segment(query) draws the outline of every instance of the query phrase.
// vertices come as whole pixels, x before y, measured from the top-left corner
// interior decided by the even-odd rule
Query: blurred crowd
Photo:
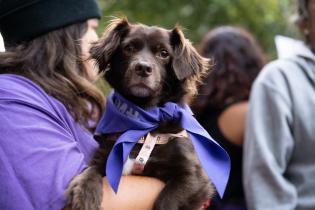
[[[315,184],[312,180],[315,174],[315,157],[313,153],[315,146],[315,122],[313,118],[315,114],[315,56],[315,0],[297,0],[297,14],[294,19],[295,24],[300,30],[304,38],[303,42],[281,37],[276,38],[279,59],[266,64],[264,55],[259,45],[251,33],[240,28],[225,26],[211,30],[204,38],[200,45],[200,54],[212,59],[212,71],[204,80],[204,84],[200,87],[199,94],[193,101],[192,106],[199,121],[230,155],[231,161],[231,171],[227,189],[223,198],[214,198],[212,206],[208,209],[227,210],[239,210],[243,209],[260,210],[287,210],[291,209],[306,210],[315,209]]]

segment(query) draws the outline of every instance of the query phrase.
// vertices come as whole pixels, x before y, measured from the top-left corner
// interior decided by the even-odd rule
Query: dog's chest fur
[[[158,128],[150,132],[151,137],[155,136],[156,139],[158,136],[162,136],[164,141],[160,143],[156,142],[153,147],[153,150],[150,155],[149,159],[148,164],[150,164],[150,159],[154,159],[155,150],[160,150],[162,153],[161,147],[167,147],[167,143],[177,137],[178,137],[178,133],[185,131],[175,122],[170,122],[166,123],[161,123]],[[143,173],[143,171],[136,173],[134,169],[136,159],[140,152],[143,148],[145,144],[146,139],[149,135],[145,135],[144,137],[135,144],[129,155],[127,160],[124,165],[123,170],[123,175],[138,175]],[[117,140],[120,137],[121,133],[113,133],[115,134],[101,135],[95,135],[94,137],[99,143],[101,148],[105,148],[103,149],[106,150],[106,154],[109,153]],[[183,138],[183,140],[190,140],[187,138]],[[146,163],[144,166],[145,167]],[[148,172],[151,173],[153,172]]]

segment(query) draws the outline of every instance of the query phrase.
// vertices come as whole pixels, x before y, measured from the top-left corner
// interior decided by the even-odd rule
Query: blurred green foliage
[[[265,51],[271,59],[275,57],[275,51],[273,38],[277,34],[288,35],[293,37],[297,35],[296,29],[290,21],[292,15],[294,11],[292,0],[200,0],[124,0],[98,0],[103,11],[104,17],[100,30],[102,30],[108,21],[115,16],[127,16],[131,22],[141,22],[145,24],[162,26],[167,28],[171,28],[178,23],[184,28],[185,35],[197,46],[205,33],[216,26],[225,25],[232,25],[244,27],[255,35]]]
[[[130,22],[139,22],[150,25],[157,25],[171,29],[177,24],[181,25],[184,30],[185,36],[191,40],[195,46],[198,46],[202,38],[207,32],[215,27],[222,25],[230,25],[243,27],[254,34],[263,49],[269,60],[276,58],[276,52],[274,42],[274,36],[278,34],[285,35],[293,37],[297,37],[299,33],[291,20],[294,13],[294,0],[141,0],[98,0],[103,12],[103,19],[98,33],[101,34],[109,20],[115,17],[127,16]],[[109,91],[109,87],[107,83],[102,80],[97,83],[106,95]]]

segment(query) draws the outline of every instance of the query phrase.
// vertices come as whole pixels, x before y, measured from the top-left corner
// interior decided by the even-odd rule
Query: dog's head
[[[209,68],[209,60],[200,56],[192,45],[184,36],[178,26],[171,30],[167,30],[159,27],[152,26],[148,26],[141,24],[130,24],[126,18],[112,20],[113,21],[106,29],[103,36],[91,49],[91,57],[96,60],[99,65],[100,70],[105,71],[105,78],[115,90],[131,101],[142,107],[154,106],[163,104],[168,101],[179,103],[184,102],[186,96],[196,93],[196,85],[202,75],[206,73]]]

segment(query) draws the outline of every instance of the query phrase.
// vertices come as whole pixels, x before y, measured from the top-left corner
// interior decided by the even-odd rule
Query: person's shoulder
[[[301,72],[302,65],[307,68],[309,68],[309,66],[305,66],[305,63],[309,63],[307,64],[310,65],[310,62],[305,62],[308,60],[312,60],[312,64],[314,67],[315,61],[315,60],[310,59],[302,56],[297,55],[293,55],[293,56],[282,58],[272,61],[264,66],[260,74],[266,77],[272,77],[279,74],[283,75],[287,75],[289,76]]]
[[[15,102],[32,105],[32,104],[41,107],[50,107],[53,103],[57,102],[50,96],[41,88],[36,84],[30,80],[25,77],[17,75],[11,74],[0,74],[0,101],[8,101]]]
[[[265,65],[261,72],[261,75],[267,76],[271,76],[278,74],[286,74],[290,73],[292,68],[296,68],[296,64],[294,63],[294,59],[293,57],[291,58],[287,58],[279,59],[272,61]],[[297,56],[296,58],[298,58]]]
[[[242,145],[243,143],[246,116],[248,109],[248,101],[242,101],[244,102],[239,102],[231,105],[224,110],[220,116],[218,120],[219,126],[224,135],[228,140],[237,145]]]
[[[278,59],[270,62],[271,63],[266,64],[264,68],[262,69],[255,82],[255,84],[258,84],[267,86],[271,87],[272,86],[278,86],[283,87],[289,85],[289,83],[295,82],[298,77],[299,79],[299,75],[302,74],[301,65],[300,66],[298,60],[302,60],[304,59],[298,56],[294,56],[294,57]]]
[[[0,74],[0,99],[4,100],[5,99],[9,100],[10,99],[29,99],[34,98],[34,100],[37,99],[42,96],[46,95],[46,94],[40,87],[30,80],[25,77],[17,75],[11,74]]]

